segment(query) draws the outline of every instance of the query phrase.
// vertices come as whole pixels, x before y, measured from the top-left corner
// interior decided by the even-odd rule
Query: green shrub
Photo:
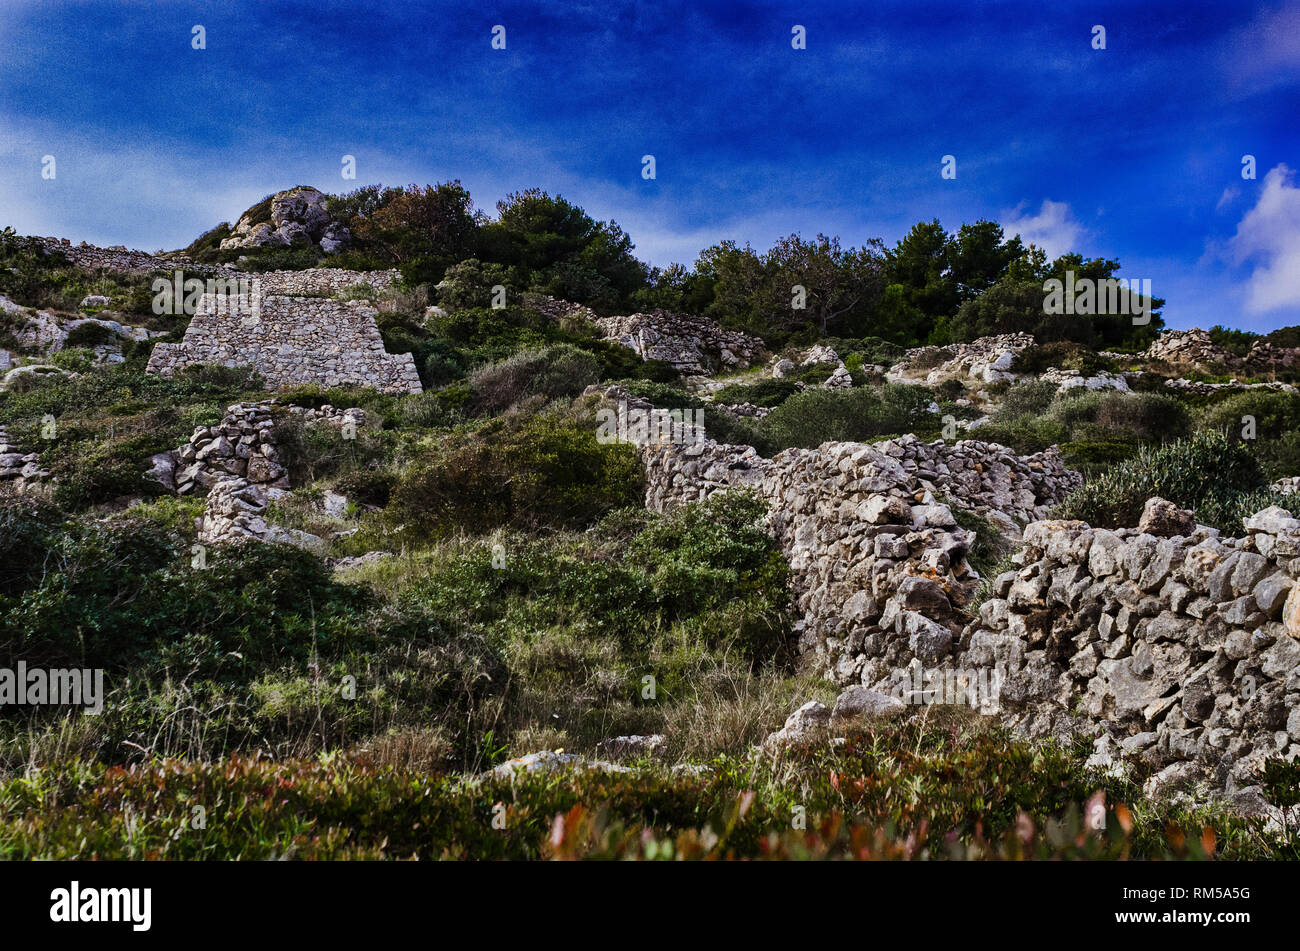
[[[63,515],[56,507],[45,501],[25,496],[0,494],[0,598],[20,592],[38,580],[45,570],[45,562],[63,523]]]
[[[1001,406],[978,432],[979,438],[1007,445],[1021,453],[1039,452],[1053,445],[1060,445],[1069,466],[1090,472],[1132,456],[1141,445],[1154,444],[1186,436],[1191,431],[1190,416],[1182,402],[1165,394],[1092,391],[1076,388],[1056,393],[1057,384],[1050,381],[1036,381],[1015,386],[1006,391]]]
[[[1018,352],[1012,366],[1014,372],[1029,374],[1039,374],[1052,367],[1079,371],[1085,376],[1090,376],[1102,371],[1111,371],[1115,369],[1113,363],[1100,355],[1092,349],[1076,342],[1061,340],[1034,345]]]
[[[941,402],[952,402],[965,396],[965,385],[958,378],[950,378],[943,381],[933,388],[936,399]]]
[[[62,349],[49,357],[47,362],[71,373],[84,373],[92,371],[98,364],[93,350],[76,347]],[[23,389],[23,384],[19,384],[19,389]]]
[[[476,408],[488,414],[501,412],[529,396],[539,396],[548,401],[566,396],[576,396],[587,386],[599,381],[600,363],[593,355],[568,344],[557,344],[540,349],[521,351],[503,361],[479,369],[470,376],[470,384],[474,391]]]
[[[1095,527],[1135,527],[1147,500],[1158,496],[1194,512],[1200,521],[1229,533],[1240,533],[1241,506],[1259,501],[1258,496],[1245,503],[1242,499],[1265,489],[1264,475],[1254,457],[1242,445],[1217,432],[1201,432],[1188,439],[1153,448],[1144,446],[1135,458],[1122,463],[1072,493],[1059,508],[1060,517],[1080,519]]]
[[[867,441],[885,436],[931,430],[937,427],[936,419],[927,410],[933,395],[924,387],[887,384],[881,388],[857,388],[836,390],[810,389],[788,398],[760,423],[760,428],[773,450],[795,447],[814,448],[827,441]]]
[[[390,515],[412,537],[440,537],[460,531],[476,534],[499,528],[583,527],[614,508],[640,503],[643,475],[634,448],[626,444],[600,444],[594,433],[555,413],[536,416],[494,419],[473,429],[459,430],[442,438],[433,450],[408,465],[393,488]]]
[[[837,352],[850,370],[860,367],[864,364],[890,366],[898,362],[906,352],[905,348],[878,337],[850,338],[826,337],[819,341]]]
[[[800,390],[793,380],[766,378],[752,384],[730,384],[721,388],[713,394],[715,402],[731,404],[748,403],[761,407],[776,407]]]
[[[1127,394],[1107,391],[1099,400],[1094,422],[1103,430],[1118,435],[1128,433],[1141,442],[1166,441],[1184,437],[1191,432],[1191,419],[1187,408],[1177,399],[1168,395],[1151,393]]]
[[[181,542],[156,520],[119,519],[108,522],[75,524],[44,541],[46,556],[37,562],[24,558],[32,566],[7,595],[0,595],[0,656],[23,657],[31,664],[91,666],[120,674],[136,663],[202,666],[209,676],[236,676],[288,657],[305,659],[312,649],[354,636],[357,613],[363,605],[356,591],[334,584],[320,559],[294,548],[254,543],[232,548],[210,547],[204,566],[196,567]]]
[[[99,345],[119,343],[121,339],[118,334],[108,328],[94,322],[87,322],[74,327],[68,334],[64,343],[64,347],[81,347],[92,348]]]
[[[1199,422],[1206,429],[1223,430],[1252,449],[1270,480],[1300,474],[1300,394],[1260,389],[1237,393],[1208,406],[1202,411]],[[1247,428],[1246,417],[1253,418],[1253,435]]]
[[[402,426],[422,429],[427,428],[449,428],[465,422],[468,417],[467,409],[473,393],[466,384],[457,384],[412,395],[402,401],[400,413]]]
[[[884,719],[845,729],[843,744],[796,744],[784,754],[778,771],[764,760],[714,756],[703,775],[648,766],[628,772],[577,771],[488,777],[481,783],[381,761],[381,737],[354,755],[277,761],[251,757],[148,763],[117,770],[72,756],[0,782],[0,856],[13,860],[253,860],[568,859],[639,861],[766,860],[1186,860],[1295,859],[1294,837],[1217,807],[1146,801],[1135,783],[1085,767],[1079,752],[1058,744],[1031,746],[1005,730],[981,728],[957,713]],[[212,796],[219,789],[223,820],[191,834],[175,835],[175,828],[190,828],[195,804]],[[1274,759],[1264,768],[1263,782],[1287,801],[1296,770]],[[494,829],[484,803],[502,803],[509,821]],[[790,829],[797,808],[810,816],[807,829]],[[1090,823],[1090,802],[1104,802],[1100,823]]]
[[[376,464],[384,455],[384,438],[370,427],[358,427],[351,438],[347,438],[340,427],[323,421],[307,423],[300,416],[286,414],[276,418],[273,438],[292,485],[308,485],[320,479]]]
[[[1014,385],[1004,394],[999,410],[994,416],[995,421],[1010,419],[1023,416],[1045,414],[1057,396],[1058,384],[1051,381],[1036,380]]]

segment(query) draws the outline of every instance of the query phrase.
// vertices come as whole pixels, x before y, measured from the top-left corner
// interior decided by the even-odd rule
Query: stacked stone
[[[797,365],[803,367],[826,364],[834,367],[831,376],[821,384],[822,388],[832,389],[853,387],[853,383],[851,375],[836,351],[829,347],[818,344],[799,354],[800,363]],[[789,359],[774,358],[770,366],[772,378],[781,379],[791,375],[797,369],[795,363]],[[805,388],[803,383],[797,381],[800,388]]]
[[[875,443],[876,450],[897,460],[906,474],[919,480],[923,488],[950,496],[971,510],[983,515],[998,513],[1020,522],[1044,518],[1052,508],[1083,483],[1082,475],[1065,466],[1058,449],[1054,448],[1024,457],[999,444],[966,439],[950,444],[940,440],[925,442],[909,434],[898,438]]]
[[[927,385],[935,385],[948,379],[970,379],[977,382],[988,383],[1014,379],[1016,375],[1011,369],[1017,354],[1035,344],[1034,336],[1025,332],[982,337],[970,343],[939,347],[929,346],[908,350],[902,360],[887,371],[886,378],[893,382],[912,383],[921,382]],[[916,366],[920,361],[931,365],[931,370]]]
[[[270,504],[285,494],[291,485],[274,438],[276,403],[272,400],[257,402],[232,404],[218,426],[196,428],[188,444],[177,450],[154,457],[150,477],[178,494],[207,493],[204,516],[200,520],[198,538],[203,543],[225,543],[246,539],[293,544],[320,551],[325,543],[314,535],[269,524],[265,518]],[[359,408],[339,409],[327,404],[319,408],[286,407],[284,411],[307,422],[320,422],[340,427],[351,426],[354,432],[368,424],[365,412]]]
[[[1276,366],[1293,367],[1300,363],[1300,348],[1281,347],[1265,341],[1256,341],[1251,347],[1246,358],[1246,363]]]
[[[719,403],[714,405],[738,417],[743,418],[763,419],[773,411],[773,407],[760,407],[748,402],[736,404],[727,404]]]
[[[151,475],[156,481],[182,495],[194,493],[203,494],[225,480],[244,479],[250,483],[288,489],[289,481],[274,440],[273,401],[231,405],[219,425],[195,428],[188,443],[180,449],[154,457]]]
[[[1112,389],[1121,392],[1130,392],[1127,374],[1102,371],[1090,376],[1084,376],[1080,370],[1068,370],[1052,367],[1039,376],[1038,381],[1058,382],[1057,393],[1065,392],[1071,389],[1081,388],[1091,391]]]
[[[1300,756],[1300,590],[1300,522],[1280,508],[1269,508],[1246,520],[1247,537],[1227,539],[1161,500],[1152,499],[1137,529],[1099,530],[1077,521],[1040,521],[1027,526],[1017,568],[995,578],[992,595],[964,634],[958,667],[996,667],[1004,672],[1001,702],[1009,722],[1031,737],[1101,732],[1096,742],[1096,763],[1109,766],[1122,752],[1137,756],[1158,769],[1155,787],[1202,781],[1231,790],[1251,785],[1264,758]]]
[[[389,393],[419,393],[422,389],[412,354],[387,354],[376,321],[377,311],[366,302],[312,297],[268,296],[261,299],[259,312],[249,314],[229,313],[216,295],[205,295],[180,344],[156,344],[146,370],[168,377],[194,363],[217,363],[229,366],[251,366],[259,372],[273,389],[312,382],[327,386],[348,385],[368,386]]]
[[[1212,383],[1188,380],[1180,378],[1175,378],[1164,381],[1167,387],[1197,395],[1209,395],[1224,390],[1245,390],[1264,389],[1291,393],[1300,392],[1294,385],[1275,381],[1256,383],[1246,383],[1233,380],[1226,383]]]
[[[89,270],[104,269],[130,274],[146,274],[157,270],[168,271],[180,269],[195,277],[213,277],[238,276],[236,271],[224,265],[199,264],[183,255],[156,255],[136,250],[128,250],[123,246],[100,248],[83,242],[74,246],[69,240],[52,237],[36,237],[35,241],[48,252],[59,252],[76,266]]]
[[[282,270],[238,275],[253,281],[259,281],[262,294],[307,297],[333,297],[367,285],[377,291],[391,290],[401,282],[401,272],[396,270],[357,271],[335,268],[313,268],[304,270]]]
[[[50,473],[41,467],[39,453],[27,452],[12,438],[5,427],[0,426],[0,485],[14,492],[28,492],[40,488],[44,482],[50,478]]]
[[[774,462],[761,456],[750,446],[720,444],[706,439],[701,442],[680,446],[671,445],[644,447],[642,455],[646,469],[646,507],[658,513],[705,499],[716,491],[736,488],[756,490],[760,488],[767,470]]]
[[[1145,359],[1185,365],[1200,364],[1236,364],[1242,361],[1228,351],[1213,343],[1208,332],[1197,328],[1186,330],[1164,330],[1142,355]]]
[[[597,319],[595,323],[606,339],[632,349],[645,360],[655,359],[669,363],[685,374],[711,375],[721,369],[742,369],[761,362],[767,357],[762,341],[741,332],[727,330],[711,319],[661,310]]]
[[[915,658],[932,665],[949,652],[962,623],[957,610],[971,598],[978,578],[965,561],[974,535],[958,528],[951,509],[934,498],[938,489],[973,510],[988,512],[1014,528],[1014,519],[1040,517],[1080,482],[1078,475],[1064,468],[1055,452],[1020,458],[1001,445],[964,441],[953,446],[905,437],[876,444],[827,443],[815,450],[791,449],[765,460],[751,447],[712,443],[644,448],[647,507],[658,512],[703,499],[719,489],[752,489],[769,504],[769,523],[791,563],[801,651],[838,683],[871,683]]]
[[[148,477],[177,494],[204,494],[221,482],[240,478],[251,484],[280,489],[289,489],[289,479],[274,439],[276,404],[274,400],[232,404],[219,424],[196,428],[187,444],[177,449],[154,456]],[[367,424],[365,411],[359,408],[339,409],[327,404],[319,408],[287,407],[284,411],[307,422],[324,422],[340,427],[351,424],[354,433]]]
[[[526,293],[523,297],[523,302],[526,307],[556,322],[568,318],[577,318],[594,324],[600,319],[598,314],[590,308],[580,304],[555,298],[551,296],[535,293]]]
[[[788,450],[774,457],[759,492],[771,505],[770,522],[790,562],[801,652],[839,684],[875,678],[876,671],[919,657],[930,664],[946,653],[960,627],[954,620],[954,606],[964,604],[976,579],[964,560],[974,535],[958,528],[952,512],[904,471],[898,461],[868,445],[841,443],[824,445],[817,450]]]

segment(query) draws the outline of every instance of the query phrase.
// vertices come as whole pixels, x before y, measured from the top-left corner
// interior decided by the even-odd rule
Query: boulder
[[[831,721],[839,721],[847,719],[876,717],[905,709],[905,704],[896,697],[858,685],[849,687],[838,696],[830,715]]]
[[[1137,527],[1140,533],[1164,537],[1181,536],[1188,537],[1195,531],[1196,525],[1194,515],[1190,510],[1182,509],[1162,498],[1155,497],[1147,500]]]

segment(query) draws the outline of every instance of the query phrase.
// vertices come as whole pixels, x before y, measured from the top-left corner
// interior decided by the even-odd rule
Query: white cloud
[[[1073,217],[1068,203],[1044,199],[1037,214],[1025,217],[1023,203],[1012,210],[1003,212],[1000,220],[1007,236],[1018,234],[1026,244],[1032,243],[1043,249],[1051,259],[1071,251],[1079,251],[1079,241],[1087,234],[1082,225]]]
[[[1239,221],[1236,233],[1227,245],[1235,264],[1252,265],[1253,269],[1245,284],[1247,313],[1258,314],[1300,304],[1300,188],[1293,183],[1294,172],[1283,163],[1267,172],[1257,204]]]
[[[1220,211],[1236,200],[1241,191],[1235,186],[1230,186],[1225,188],[1216,205],[1216,211]]]

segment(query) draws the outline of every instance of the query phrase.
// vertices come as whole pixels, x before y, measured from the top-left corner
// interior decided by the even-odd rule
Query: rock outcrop
[[[266,220],[255,220],[253,209],[240,218],[233,229],[231,235],[220,242],[220,249],[247,248],[269,246],[288,246],[294,244],[315,244],[327,253],[334,253],[345,249],[351,242],[351,234],[346,226],[332,217],[326,207],[327,198],[321,191],[309,186],[300,186],[276,194],[272,197]]]

